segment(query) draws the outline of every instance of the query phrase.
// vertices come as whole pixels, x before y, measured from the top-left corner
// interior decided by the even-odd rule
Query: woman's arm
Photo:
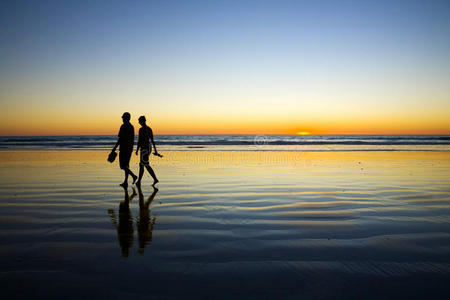
[[[136,152],[135,151],[136,155],[138,155],[138,152],[140,148],[139,142],[137,145]]]
[[[141,130],[139,130],[138,139],[136,153],[137,156],[138,154],[138,152],[141,146],[141,138],[142,140]]]
[[[154,140],[152,129],[149,126],[149,131],[150,139],[152,143],[154,150],[154,154],[157,155],[158,153]]]

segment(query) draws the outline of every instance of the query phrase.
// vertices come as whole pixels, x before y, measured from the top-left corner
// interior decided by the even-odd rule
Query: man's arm
[[[120,136],[119,136],[117,141],[115,145],[112,150],[113,151],[115,151],[118,146],[119,146],[120,142]]]
[[[115,151],[118,146],[120,142],[120,138],[119,137],[115,145],[112,150]]]
[[[119,146],[120,142],[121,132],[122,128],[119,130],[118,139],[115,145],[112,150],[113,151],[115,151],[118,146]]]

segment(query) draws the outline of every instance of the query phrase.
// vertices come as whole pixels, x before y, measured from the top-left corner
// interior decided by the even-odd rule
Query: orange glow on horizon
[[[399,126],[396,128],[390,128],[387,126],[377,126],[369,124],[362,124],[358,126],[347,125],[341,124],[329,127],[319,124],[308,131],[300,131],[289,129],[296,126],[292,126],[281,124],[275,124],[272,126],[257,124],[238,124],[217,122],[217,124],[194,122],[167,123],[159,120],[147,123],[154,129],[155,135],[190,135],[213,134],[223,135],[230,134],[241,134],[310,135],[349,135],[353,134],[360,135],[450,135],[450,129],[438,126],[427,128],[417,126]],[[120,121],[97,122],[78,124],[51,122],[40,125],[30,122],[14,125],[0,127],[0,136],[46,136],[69,135],[117,135],[121,123]],[[140,126],[137,122],[132,121],[136,134]]]
[[[155,135],[172,134],[249,134],[332,135],[347,134],[412,135],[428,134],[433,135],[450,135],[450,121],[445,112],[441,115],[397,115],[393,117],[386,115],[368,117],[364,115],[357,117],[348,116],[330,117],[316,116],[315,118],[289,115],[283,116],[264,115],[260,116],[234,115],[226,116],[209,114],[155,113],[145,113],[149,125],[153,128]],[[39,115],[29,112],[24,111],[19,119],[13,114],[5,114],[0,127],[0,136],[93,135],[116,135],[122,122],[120,118],[122,111],[100,113],[92,112],[87,113],[65,112],[46,112]],[[136,134],[140,126],[136,120],[140,114],[136,111],[130,111],[132,117],[131,122],[134,126]]]

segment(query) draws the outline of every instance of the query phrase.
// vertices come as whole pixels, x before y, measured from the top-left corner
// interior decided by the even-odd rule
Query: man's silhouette
[[[134,188],[133,189],[133,193],[130,197],[127,190],[124,186],[124,201],[120,202],[119,207],[119,218],[117,219],[114,209],[108,209],[108,213],[113,224],[116,229],[117,229],[118,239],[122,254],[123,257],[129,257],[129,251],[133,244],[134,239],[133,220],[130,209],[129,204],[136,195]]]
[[[153,185],[159,182],[153,170],[149,164],[149,156],[151,152],[151,147],[150,140],[153,145],[154,151],[154,155],[162,157],[157,151],[155,143],[153,137],[153,133],[151,128],[146,125],[146,120],[145,116],[141,116],[138,120],[141,126],[139,130],[139,134],[138,143],[137,147],[136,154],[137,155],[140,148],[140,161],[139,174],[139,178],[136,183],[138,185],[140,184],[144,171],[144,166],[150,174],[154,181]]]
[[[126,111],[122,116],[123,123],[120,128],[119,134],[118,135],[118,139],[113,149],[114,152],[119,145],[119,162],[120,168],[124,170],[125,174],[124,182],[120,184],[123,188],[128,186],[128,175],[131,175],[133,179],[133,183],[136,181],[137,177],[129,168],[129,164],[132,152],[133,152],[134,138],[134,128],[130,121],[130,114]]]

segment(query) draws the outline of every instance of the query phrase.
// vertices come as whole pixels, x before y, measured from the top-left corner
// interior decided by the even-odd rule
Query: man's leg
[[[127,187],[128,185],[128,173],[126,167],[124,170],[125,175],[124,182],[121,184],[119,184],[123,187]]]
[[[131,156],[132,152],[120,152],[119,155],[119,160],[121,168],[123,169],[125,173],[125,177],[124,182],[120,185],[126,187],[128,184],[128,175],[131,175],[133,178],[133,185],[135,182],[137,177],[129,168],[129,163]]]
[[[133,177],[133,183],[132,181],[133,185],[136,181],[137,177],[129,168],[128,166],[125,170],[126,174],[126,180],[127,182],[128,174],[131,175],[132,179]]]

